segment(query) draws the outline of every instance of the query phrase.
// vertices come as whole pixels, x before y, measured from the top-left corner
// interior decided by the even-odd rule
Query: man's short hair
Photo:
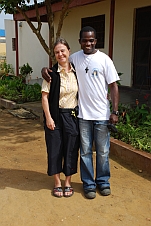
[[[94,34],[96,39],[96,30],[90,26],[86,26],[82,28],[79,34],[80,40],[82,37],[83,32],[94,32]]]

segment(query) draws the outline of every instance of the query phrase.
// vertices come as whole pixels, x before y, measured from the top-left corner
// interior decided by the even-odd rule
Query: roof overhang
[[[75,0],[70,4],[69,8],[73,8],[85,5],[87,5],[103,1],[106,1],[104,0]],[[29,7],[28,11],[26,11],[26,14],[31,21],[37,21],[36,16],[36,12],[34,7],[33,5]],[[42,22],[46,22],[47,21],[46,12],[46,8],[44,4],[39,4],[39,12],[41,19]],[[62,2],[60,1],[56,1],[56,3],[53,3],[52,6],[52,10],[53,12],[57,12],[62,10]],[[14,14],[14,20],[19,21],[23,21],[25,20],[22,14],[21,13],[18,13]]]

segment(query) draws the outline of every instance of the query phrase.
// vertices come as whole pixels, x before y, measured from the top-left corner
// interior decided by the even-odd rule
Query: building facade
[[[97,29],[97,34],[98,44],[97,48],[111,57],[116,67],[117,71],[123,73],[121,77],[121,82],[122,86],[138,88],[142,85],[143,89],[150,89],[151,81],[151,0],[107,0],[97,1],[85,0],[77,1],[75,0],[71,7],[70,12],[64,21],[63,27],[61,35],[69,42],[71,49],[71,53],[79,50],[80,46],[78,41],[79,37],[79,32],[82,26],[89,25]],[[26,22],[22,21],[22,17],[16,16],[15,21],[5,21],[6,35],[6,42],[7,46],[6,50],[7,54],[7,61],[12,64],[16,69],[16,58],[18,61],[20,66],[28,62],[33,68],[33,79],[41,79],[41,67],[49,65],[49,58],[40,44],[36,36],[32,32]],[[12,51],[12,38],[16,38],[15,25],[16,20],[17,21],[18,35],[18,58],[16,56],[16,51]],[[42,28],[44,37],[47,43],[49,38],[47,23],[43,23]],[[55,31],[57,27],[60,13],[59,9],[54,11],[55,25]]]

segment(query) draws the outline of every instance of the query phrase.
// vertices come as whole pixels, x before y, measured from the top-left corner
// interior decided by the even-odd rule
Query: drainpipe
[[[115,6],[115,0],[111,0],[110,9],[110,24],[109,39],[109,54],[108,54],[111,59],[113,58],[113,43],[114,29],[114,20]]]
[[[16,39],[15,40],[16,54],[16,75],[19,76],[19,58],[18,45],[18,23],[15,19],[15,35]]]

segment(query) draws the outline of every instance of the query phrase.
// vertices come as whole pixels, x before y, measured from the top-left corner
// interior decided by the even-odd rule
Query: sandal
[[[63,197],[63,190],[62,187],[55,187],[53,190],[53,194],[54,196],[59,198]],[[60,192],[62,193],[62,195],[57,194]]]
[[[64,188],[64,197],[71,197],[74,193],[74,191],[72,187],[67,187],[67,186]],[[71,194],[65,194],[66,193],[70,192],[69,193]]]

